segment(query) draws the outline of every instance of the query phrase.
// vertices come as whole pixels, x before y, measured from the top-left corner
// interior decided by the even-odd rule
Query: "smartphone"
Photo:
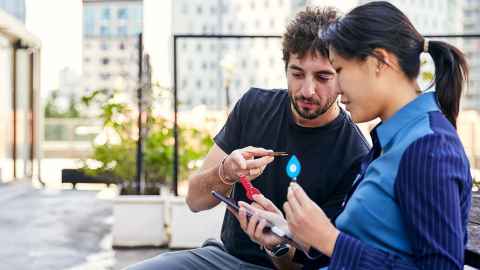
[[[264,229],[264,232],[268,232],[270,231],[279,237],[282,238],[300,250],[303,250],[302,246],[295,242],[291,236],[277,226],[271,226],[274,225],[270,223],[270,227],[268,224]],[[238,212],[239,211],[239,207],[237,203],[232,199],[226,197],[219,193],[215,191],[211,191],[211,193],[214,197],[220,201],[224,202],[229,207],[234,210]],[[304,252],[308,258],[312,259],[316,259],[318,257],[316,256],[312,257],[309,253],[304,251]],[[251,217],[252,215],[247,209],[247,219]]]
[[[233,199],[225,197],[225,196],[215,191],[212,191],[211,193],[214,197],[220,201],[224,202],[228,207],[234,210],[239,211],[239,207],[238,205]],[[247,217],[248,217],[252,216],[250,212],[247,211]]]
[[[223,202],[230,208],[234,210],[239,211],[239,207],[237,203],[233,200],[224,196],[216,191],[212,191],[211,193],[214,197]],[[287,235],[285,232],[276,226],[275,226],[268,220],[266,221],[270,224],[265,227],[264,231],[266,232],[271,231],[275,234],[280,237],[286,237]],[[246,209],[247,219],[251,217],[253,214]]]

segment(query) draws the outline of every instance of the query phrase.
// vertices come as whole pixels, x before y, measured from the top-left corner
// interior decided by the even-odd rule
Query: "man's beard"
[[[313,111],[305,111],[300,108],[300,107],[297,103],[298,101],[302,101],[312,103],[316,105],[320,105],[320,101],[310,98],[306,98],[302,96],[297,97],[293,97],[289,90],[289,93],[290,99],[294,109],[302,118],[310,120],[314,119],[328,111],[336,101],[336,97],[329,97],[326,102],[325,106],[320,106],[317,110]]]

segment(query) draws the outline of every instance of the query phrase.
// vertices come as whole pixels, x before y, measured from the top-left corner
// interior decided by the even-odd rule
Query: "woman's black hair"
[[[435,75],[432,84],[436,86],[436,92],[440,108],[455,128],[456,120],[459,112],[460,102],[463,87],[468,78],[468,67],[463,53],[453,46],[441,41],[427,41],[414,27],[408,18],[396,7],[386,1],[375,1],[357,7],[331,25],[321,36],[338,54],[347,59],[355,59],[364,60],[368,56],[376,56],[374,50],[378,48],[383,48],[397,57],[401,69],[409,79],[415,80],[419,76],[420,66],[420,53],[424,51],[429,53],[434,61],[435,69]]]

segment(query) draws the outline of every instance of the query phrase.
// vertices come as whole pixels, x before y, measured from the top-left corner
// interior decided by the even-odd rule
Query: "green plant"
[[[85,104],[90,105],[94,103],[101,104],[99,115],[102,119],[105,139],[98,143],[93,145],[93,155],[84,162],[83,171],[89,175],[102,175],[116,179],[122,187],[122,194],[134,194],[134,181],[136,170],[136,153],[137,139],[136,114],[132,112],[132,105],[122,102],[116,101],[115,95],[111,95],[107,92],[97,91],[83,98]],[[144,193],[157,194],[159,185],[166,184],[172,179],[173,171],[173,153],[174,145],[172,121],[163,117],[149,115],[147,122],[147,135],[144,141],[144,169],[146,189]],[[179,126],[179,165],[180,179],[186,179],[191,171],[197,168],[200,160],[204,157],[213,144],[210,134],[197,128],[185,126]]]

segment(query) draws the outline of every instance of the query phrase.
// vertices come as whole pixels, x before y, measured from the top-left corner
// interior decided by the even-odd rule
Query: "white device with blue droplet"
[[[292,155],[292,156],[288,162],[286,167],[286,171],[289,178],[290,177],[292,181],[296,181],[298,176],[300,173],[301,169],[301,165],[298,159],[295,155]]]

